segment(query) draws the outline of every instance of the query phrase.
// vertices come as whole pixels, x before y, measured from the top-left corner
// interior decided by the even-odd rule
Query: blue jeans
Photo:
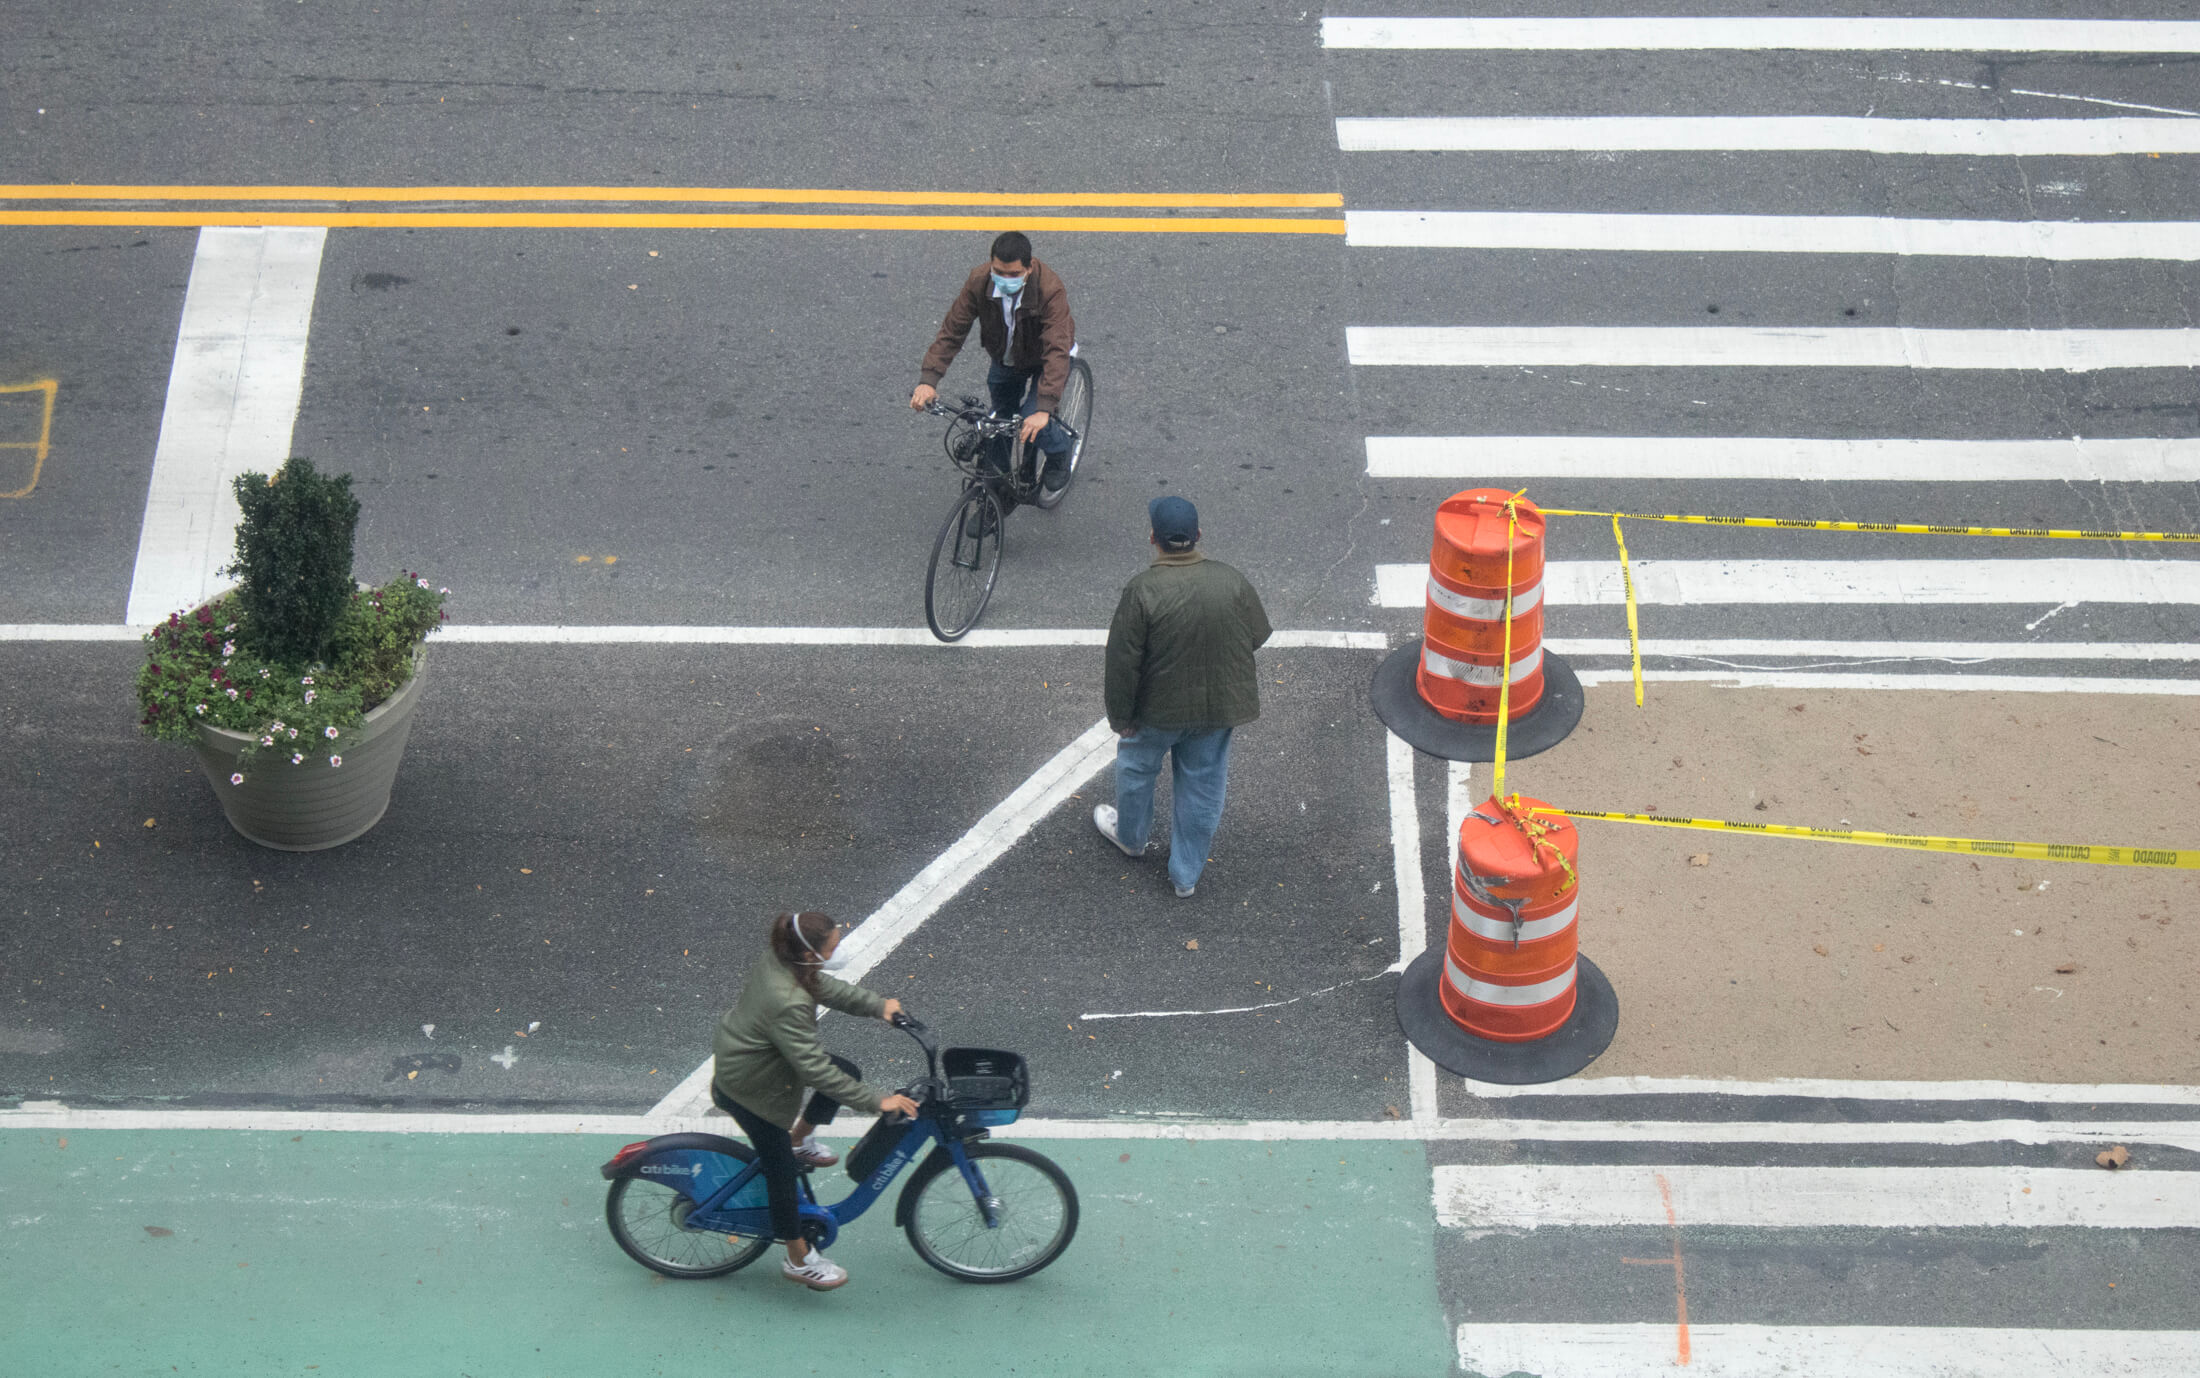
[[[1165,754],[1172,758],[1173,810],[1168,872],[1177,888],[1194,887],[1203,870],[1224,808],[1229,752],[1233,729],[1173,730],[1143,727],[1126,737],[1119,737],[1116,768],[1117,838],[1134,849],[1143,846],[1152,828],[1154,790]]]
[[[989,366],[987,381],[993,412],[1003,416],[1019,416],[1025,414],[1027,401],[1040,374],[1040,369],[1015,369],[996,361]],[[1069,433],[1052,416],[1037,437],[1037,447],[1051,459],[1067,454],[1073,443]],[[988,456],[994,472],[1005,472],[1008,448],[1003,442]]]

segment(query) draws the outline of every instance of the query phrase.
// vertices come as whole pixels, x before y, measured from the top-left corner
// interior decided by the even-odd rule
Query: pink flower
[[[291,764],[296,765],[302,763],[304,757],[302,753],[294,753],[291,759]]]
[[[429,582],[423,578],[416,581],[419,588],[426,589],[430,587]]]
[[[287,730],[288,738],[294,740],[297,735],[297,729],[293,727]]]
[[[329,759],[330,767],[341,767],[343,758],[339,755],[332,755]]]
[[[324,735],[328,738],[333,740],[339,736],[338,729],[334,726],[329,726],[324,729]]]
[[[309,705],[315,701],[316,695],[315,691],[311,690],[307,690],[304,695],[304,702]]]
[[[438,590],[440,595],[447,596],[449,595],[451,591],[448,587],[443,587]]]
[[[226,696],[234,701],[238,696],[239,691],[233,687],[225,689]]]
[[[243,773],[233,773],[230,778],[230,782],[233,786],[242,785],[245,779]]]
[[[261,746],[271,746],[275,743],[272,735],[263,735],[260,741]]]
[[[195,712],[202,715],[206,713],[209,707],[204,703],[196,704]]]
[[[312,686],[315,681],[311,675],[301,678],[301,684],[307,686]]]
[[[225,657],[229,657],[235,655],[236,647],[234,641],[229,641],[224,643],[221,654]]]

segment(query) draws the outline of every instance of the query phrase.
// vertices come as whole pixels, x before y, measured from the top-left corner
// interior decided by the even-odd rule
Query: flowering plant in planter
[[[448,591],[411,572],[378,588],[360,588],[351,577],[353,534],[360,508],[346,475],[322,475],[304,458],[291,458],[275,475],[245,474],[234,482],[241,513],[234,563],[222,572],[238,576],[238,587],[171,617],[144,637],[147,658],[136,679],[142,726],[152,737],[194,746],[234,826],[266,845],[304,850],[348,841],[381,817],[407,733],[425,639],[447,616],[441,608]],[[371,751],[374,780],[343,784],[316,778],[344,767],[345,753],[355,747]]]

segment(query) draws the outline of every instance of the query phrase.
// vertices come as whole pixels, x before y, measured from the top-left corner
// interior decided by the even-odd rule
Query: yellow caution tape
[[[1626,618],[1629,635],[1635,703],[1638,708],[1644,706],[1644,694],[1636,594],[1631,575],[1631,568],[1620,523],[1620,518],[1616,513],[1612,518],[1612,528],[1620,560],[1626,603]]]
[[[1545,516],[1595,517],[1710,526],[1850,532],[1872,534],[1898,534],[2200,544],[2200,533],[2107,531],[1837,521],[1779,518],[1591,511],[1541,508]]]
[[[1517,530],[1518,504],[1524,490],[1508,499],[1505,505],[1508,519],[1507,560],[1502,655],[1499,676],[1500,700],[1493,759],[1493,797],[1502,799],[1506,765],[1509,712],[1509,695],[1513,609],[1514,539]]]
[[[2200,870],[2200,849],[2141,848],[1987,840],[1896,834],[1847,829],[1831,829],[1550,807],[1536,810],[1576,819],[1614,821],[1668,827],[1756,834],[1922,851],[2034,860],[2169,869]]]

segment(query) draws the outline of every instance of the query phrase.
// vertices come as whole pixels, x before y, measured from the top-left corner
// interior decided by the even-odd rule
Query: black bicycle
[[[1061,463],[1060,486],[1049,488],[1042,481],[1047,456],[1021,439],[1021,417],[994,415],[982,399],[967,395],[954,407],[935,399],[924,410],[950,419],[943,442],[949,459],[964,476],[963,491],[936,537],[925,585],[926,617],[932,633],[944,642],[958,641],[976,625],[988,603],[998,575],[1007,509],[1019,503],[1054,510],[1067,495],[1088,440],[1093,391],[1091,372],[1085,361],[1073,355],[1061,399],[1052,419],[1071,436],[1071,448]]]

